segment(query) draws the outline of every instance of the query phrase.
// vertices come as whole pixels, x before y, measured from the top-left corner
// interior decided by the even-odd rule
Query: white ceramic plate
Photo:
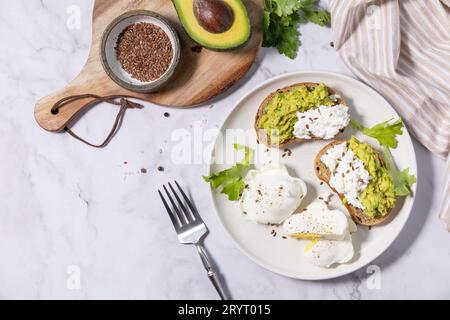
[[[303,256],[303,250],[307,242],[293,239],[283,239],[282,228],[277,228],[277,238],[271,235],[273,227],[259,225],[249,221],[239,212],[237,202],[230,202],[225,196],[212,191],[212,200],[218,216],[227,231],[236,244],[248,257],[261,266],[275,273],[294,278],[308,280],[321,280],[339,277],[351,273],[373,261],[389,247],[399,234],[408,219],[414,200],[411,196],[400,200],[388,222],[371,230],[361,226],[354,237],[356,256],[352,262],[329,269],[319,268],[307,262]],[[300,82],[322,82],[339,92],[351,107],[351,116],[368,126],[399,116],[385,99],[371,88],[352,78],[332,73],[313,71],[305,71],[278,76],[257,87],[240,101],[224,123],[214,146],[210,164],[210,172],[220,171],[233,165],[236,159],[221,160],[224,150],[233,155],[233,144],[237,142],[255,148],[259,157],[257,165],[280,156],[284,152],[279,150],[266,151],[266,147],[257,143],[253,127],[255,115],[259,106],[266,96],[278,89]],[[314,171],[314,157],[328,142],[307,142],[291,147],[293,156],[281,158],[281,162],[287,166],[292,175],[298,176],[306,182],[308,187],[308,195],[302,205],[306,206],[330,189],[325,185],[321,185]],[[399,137],[399,147],[392,152],[398,168],[410,168],[412,174],[417,175],[416,157],[410,136],[405,128],[403,136]],[[348,212],[335,195],[331,206]],[[375,140],[356,134],[359,139],[370,142],[374,146],[378,146]],[[356,133],[349,128],[342,138],[348,137]],[[227,129],[237,129],[238,134]]]

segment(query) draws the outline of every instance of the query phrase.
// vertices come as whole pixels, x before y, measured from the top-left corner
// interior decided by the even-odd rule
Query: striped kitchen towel
[[[450,0],[329,0],[336,48],[342,59],[354,74],[383,94],[403,118],[411,133],[429,150],[447,160],[443,201],[440,214],[450,232],[450,54]]]

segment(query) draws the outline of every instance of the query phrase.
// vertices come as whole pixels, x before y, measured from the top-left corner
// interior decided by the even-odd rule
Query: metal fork
[[[208,276],[222,300],[228,300],[227,296],[221,283],[218,275],[213,266],[203,245],[203,241],[208,232],[207,228],[194,205],[189,199],[176,180],[175,183],[184,201],[184,203],[170,182],[168,185],[173,195],[173,197],[166,186],[162,186],[170,202],[170,206],[160,189],[158,192],[178,235],[179,242],[182,244],[186,244],[195,245],[202,260],[204,266],[208,274]]]

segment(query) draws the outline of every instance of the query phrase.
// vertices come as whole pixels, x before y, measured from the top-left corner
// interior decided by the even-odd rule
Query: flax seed
[[[135,24],[129,26],[119,35],[116,47],[117,58],[124,70],[130,74],[134,78],[142,82],[150,82],[161,78],[168,70],[172,62],[174,55],[174,50],[171,42],[167,34],[159,27],[153,24],[143,22]]]

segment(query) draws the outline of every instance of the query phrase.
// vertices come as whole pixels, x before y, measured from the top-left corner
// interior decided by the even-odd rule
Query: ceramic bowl
[[[179,63],[181,50],[179,37],[176,31],[170,22],[155,12],[143,10],[131,11],[124,14],[115,19],[106,29],[102,36],[100,52],[102,64],[105,71],[111,79],[122,87],[129,90],[140,93],[147,93],[156,91],[166,84],[173,75]],[[161,28],[166,33],[170,40],[173,48],[174,55],[169,68],[160,78],[150,82],[143,82],[133,78],[128,72],[123,69],[117,58],[116,47],[118,39],[122,32],[131,25],[144,22],[151,23]]]

